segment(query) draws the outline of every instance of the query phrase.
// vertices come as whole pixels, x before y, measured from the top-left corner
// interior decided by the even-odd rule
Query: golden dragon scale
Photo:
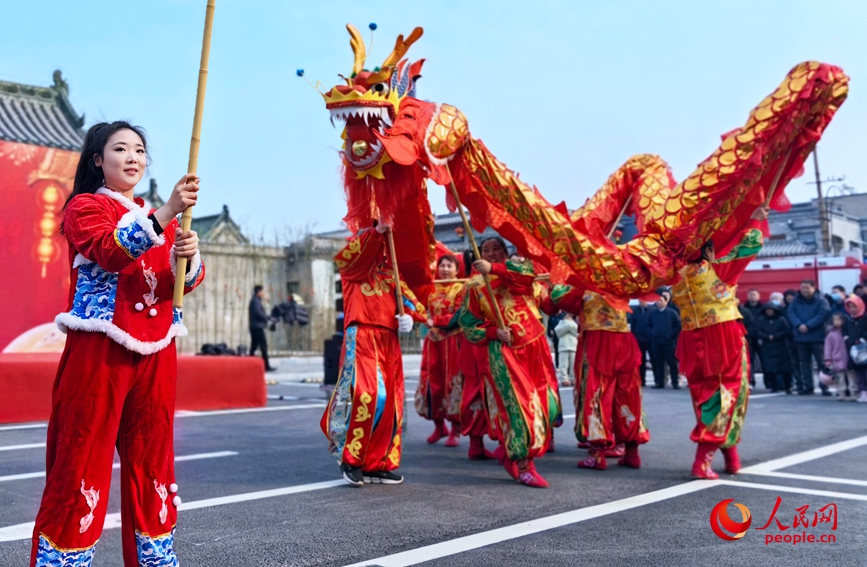
[[[490,225],[543,268],[550,270],[552,279],[614,296],[639,296],[673,280],[677,270],[711,238],[718,247],[727,244],[765,198],[775,176],[781,171],[780,189],[801,172],[804,162],[848,93],[848,78],[838,67],[816,62],[804,62],[791,70],[778,89],[754,108],[744,126],[728,134],[718,149],[663,199],[648,198],[637,205],[642,211],[643,229],[634,240],[619,246],[599,236],[599,223],[588,222],[580,231],[559,211],[494,157],[480,140],[470,139],[448,164],[462,201],[472,213],[475,226]],[[436,158],[436,146],[430,146]]]

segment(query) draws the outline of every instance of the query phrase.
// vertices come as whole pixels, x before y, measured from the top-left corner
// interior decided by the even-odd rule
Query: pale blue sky
[[[632,153],[657,153],[669,162],[680,181],[719,144],[719,135],[744,123],[750,109],[777,86],[789,69],[802,60],[815,59],[841,66],[852,78],[850,95],[818,146],[822,175],[846,175],[846,184],[867,193],[867,105],[861,79],[867,75],[867,3],[858,0],[589,2],[545,1],[313,1],[217,0],[199,170],[204,187],[197,215],[216,213],[227,203],[235,219],[249,232],[270,235],[310,224],[315,232],[338,228],[346,211],[339,176],[339,130],[331,128],[322,98],[294,74],[302,66],[311,80],[320,80],[329,88],[350,71],[352,58],[344,25],[350,21],[365,32],[372,21],[379,25],[369,63],[376,64],[387,55],[396,35],[423,25],[426,35],[410,49],[409,59],[427,58],[417,93],[422,99],[454,104],[466,112],[472,133],[551,201],[580,206]],[[0,52],[0,79],[49,86],[53,69],[61,68],[70,85],[72,102],[91,124],[98,120],[130,119],[149,131],[152,162],[149,174],[158,180],[164,197],[186,168],[205,0],[151,0],[142,3],[48,0],[4,5]],[[795,202],[815,195],[811,162],[805,176],[792,182],[787,192]],[[435,212],[445,212],[443,190],[433,185],[430,192]]]

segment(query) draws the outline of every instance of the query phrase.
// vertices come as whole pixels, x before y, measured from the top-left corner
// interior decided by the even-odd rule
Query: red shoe
[[[637,469],[641,467],[641,460],[638,449],[638,443],[632,442],[625,444],[625,455],[617,461],[617,465]]]
[[[741,464],[736,445],[730,448],[726,449],[721,449],[725,462],[725,471],[729,474],[737,474],[741,468]]]
[[[445,444],[446,447],[455,447],[459,446],[460,428],[456,425],[452,423],[451,429]]]
[[[711,466],[713,458],[718,446],[710,443],[698,443],[695,460],[691,472],[693,477],[711,480],[717,480],[720,476],[712,470]]]
[[[518,474],[518,481],[527,486],[538,488],[548,488],[549,484],[536,470],[532,459],[529,458],[520,460],[517,464]]]
[[[487,460],[497,458],[495,454],[485,449],[482,437],[470,437],[470,447],[468,453],[469,460]]]
[[[555,444],[553,434],[550,438],[546,451],[546,453],[551,453],[555,452]]]
[[[590,448],[590,444],[586,442],[579,441],[576,446],[580,449],[588,449]]]
[[[625,443],[619,443],[615,445],[615,446],[605,450],[603,453],[605,457],[623,457],[625,454]]]
[[[443,420],[435,420],[435,429],[433,433],[427,438],[427,443],[432,444],[437,443],[440,439],[449,435],[450,433],[448,428],[445,424]]]
[[[500,444],[494,452],[494,456],[505,469],[508,474],[515,480],[519,480],[519,472],[517,464],[515,462],[508,458],[505,448]]]
[[[607,466],[607,462],[604,453],[595,448],[591,448],[589,457],[583,461],[579,461],[577,465],[579,468],[601,470],[606,470]]]

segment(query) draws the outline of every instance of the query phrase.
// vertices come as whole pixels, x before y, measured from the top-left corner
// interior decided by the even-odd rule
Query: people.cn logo
[[[735,499],[728,499],[720,502],[713,508],[710,517],[710,524],[713,531],[719,538],[728,541],[733,541],[742,538],[751,525],[752,520],[750,510],[744,505],[733,501]],[[734,502],[734,506],[740,511],[742,517],[740,522],[736,522],[732,520],[728,513],[728,505]],[[728,532],[735,535],[730,535]]]

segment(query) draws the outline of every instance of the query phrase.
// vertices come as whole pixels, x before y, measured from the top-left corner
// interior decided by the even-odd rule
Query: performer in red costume
[[[700,260],[685,266],[673,288],[673,301],[680,308],[683,328],[678,341],[677,354],[688,382],[697,422],[690,436],[698,445],[691,475],[699,478],[717,479],[718,475],[710,467],[717,448],[722,448],[726,473],[735,474],[741,468],[737,448],[747,409],[750,368],[749,353],[736,296],[737,280],[762,248],[763,241],[759,223],[767,218],[768,210],[764,207],[757,210],[730,253],[717,260],[712,243],[707,244],[702,248]]]
[[[426,322],[425,310],[402,280],[399,284],[407,314],[398,316],[394,271],[386,253],[385,226],[379,223],[376,228],[359,231],[335,257],[341,278],[344,299],[345,329],[340,377],[321,421],[322,430],[329,441],[329,449],[341,465],[343,476],[352,486],[361,486],[365,483],[400,484],[404,477],[393,471],[400,466],[405,388],[398,332],[410,332],[414,321]]]
[[[487,387],[492,399],[487,406],[489,421],[500,444],[496,454],[510,475],[528,486],[544,488],[549,484],[535,469],[534,459],[543,455],[547,450],[558,407],[557,392],[549,388],[555,371],[536,303],[533,286],[535,273],[529,263],[506,259],[505,245],[500,238],[490,238],[482,243],[481,252],[484,260],[477,260],[473,266],[482,274],[490,274],[495,297],[507,328],[498,328],[493,303],[479,276],[471,281],[467,300],[460,314],[460,323],[467,338],[472,342],[487,345],[489,368]]]
[[[619,465],[638,469],[641,463],[638,447],[649,440],[650,434],[646,426],[641,399],[641,379],[639,374],[640,354],[637,342],[629,331],[625,312],[614,307],[599,294],[592,292],[584,293],[570,286],[557,285],[550,295],[556,305],[569,312],[579,314],[581,330],[575,364],[576,381],[574,395],[577,414],[575,429],[577,439],[589,445],[590,457],[578,463],[578,467],[602,470],[607,468],[606,456],[620,456]],[[624,454],[617,450],[622,444],[626,445]]]
[[[474,343],[468,340],[463,332],[458,334],[460,371],[463,379],[462,386],[460,412],[461,432],[471,440],[468,455],[469,460],[486,460],[495,458],[494,454],[485,448],[483,437],[487,435],[496,440],[488,419],[487,404],[492,402],[486,387],[489,379],[489,367],[487,345]],[[472,279],[462,286],[457,302],[458,304],[452,324],[457,326],[460,314],[469,298]]]
[[[449,447],[457,447],[461,428],[460,423],[462,380],[460,368],[458,336],[461,329],[457,326],[448,328],[458,304],[459,295],[463,285],[458,280],[448,283],[436,283],[434,292],[428,296],[428,316],[427,325],[430,329],[424,341],[419,382],[415,395],[415,407],[420,416],[435,423],[434,432],[427,439],[427,443],[436,443],[443,437],[448,436],[445,445]],[[455,280],[458,268],[458,260],[452,255],[443,255],[437,262],[437,276],[439,280]],[[451,429],[444,423],[447,418],[451,423]]]
[[[196,202],[199,180],[194,174],[185,175],[175,187],[167,203],[157,210],[148,210],[132,195],[147,166],[146,140],[142,130],[125,122],[99,123],[88,130],[71,194],[64,208],[62,230],[68,241],[71,270],[70,309],[55,320],[68,337],[55,380],[47,438],[46,483],[33,534],[31,566],[91,565],[106,513],[115,447],[120,455],[121,507],[124,565],[177,566],[173,537],[180,501],[174,472],[173,427],[177,367],[174,337],[187,334],[179,311],[172,307],[176,257],[190,257],[190,268],[184,276],[186,293],[201,283],[204,273],[195,232],[182,233],[175,216]]]

